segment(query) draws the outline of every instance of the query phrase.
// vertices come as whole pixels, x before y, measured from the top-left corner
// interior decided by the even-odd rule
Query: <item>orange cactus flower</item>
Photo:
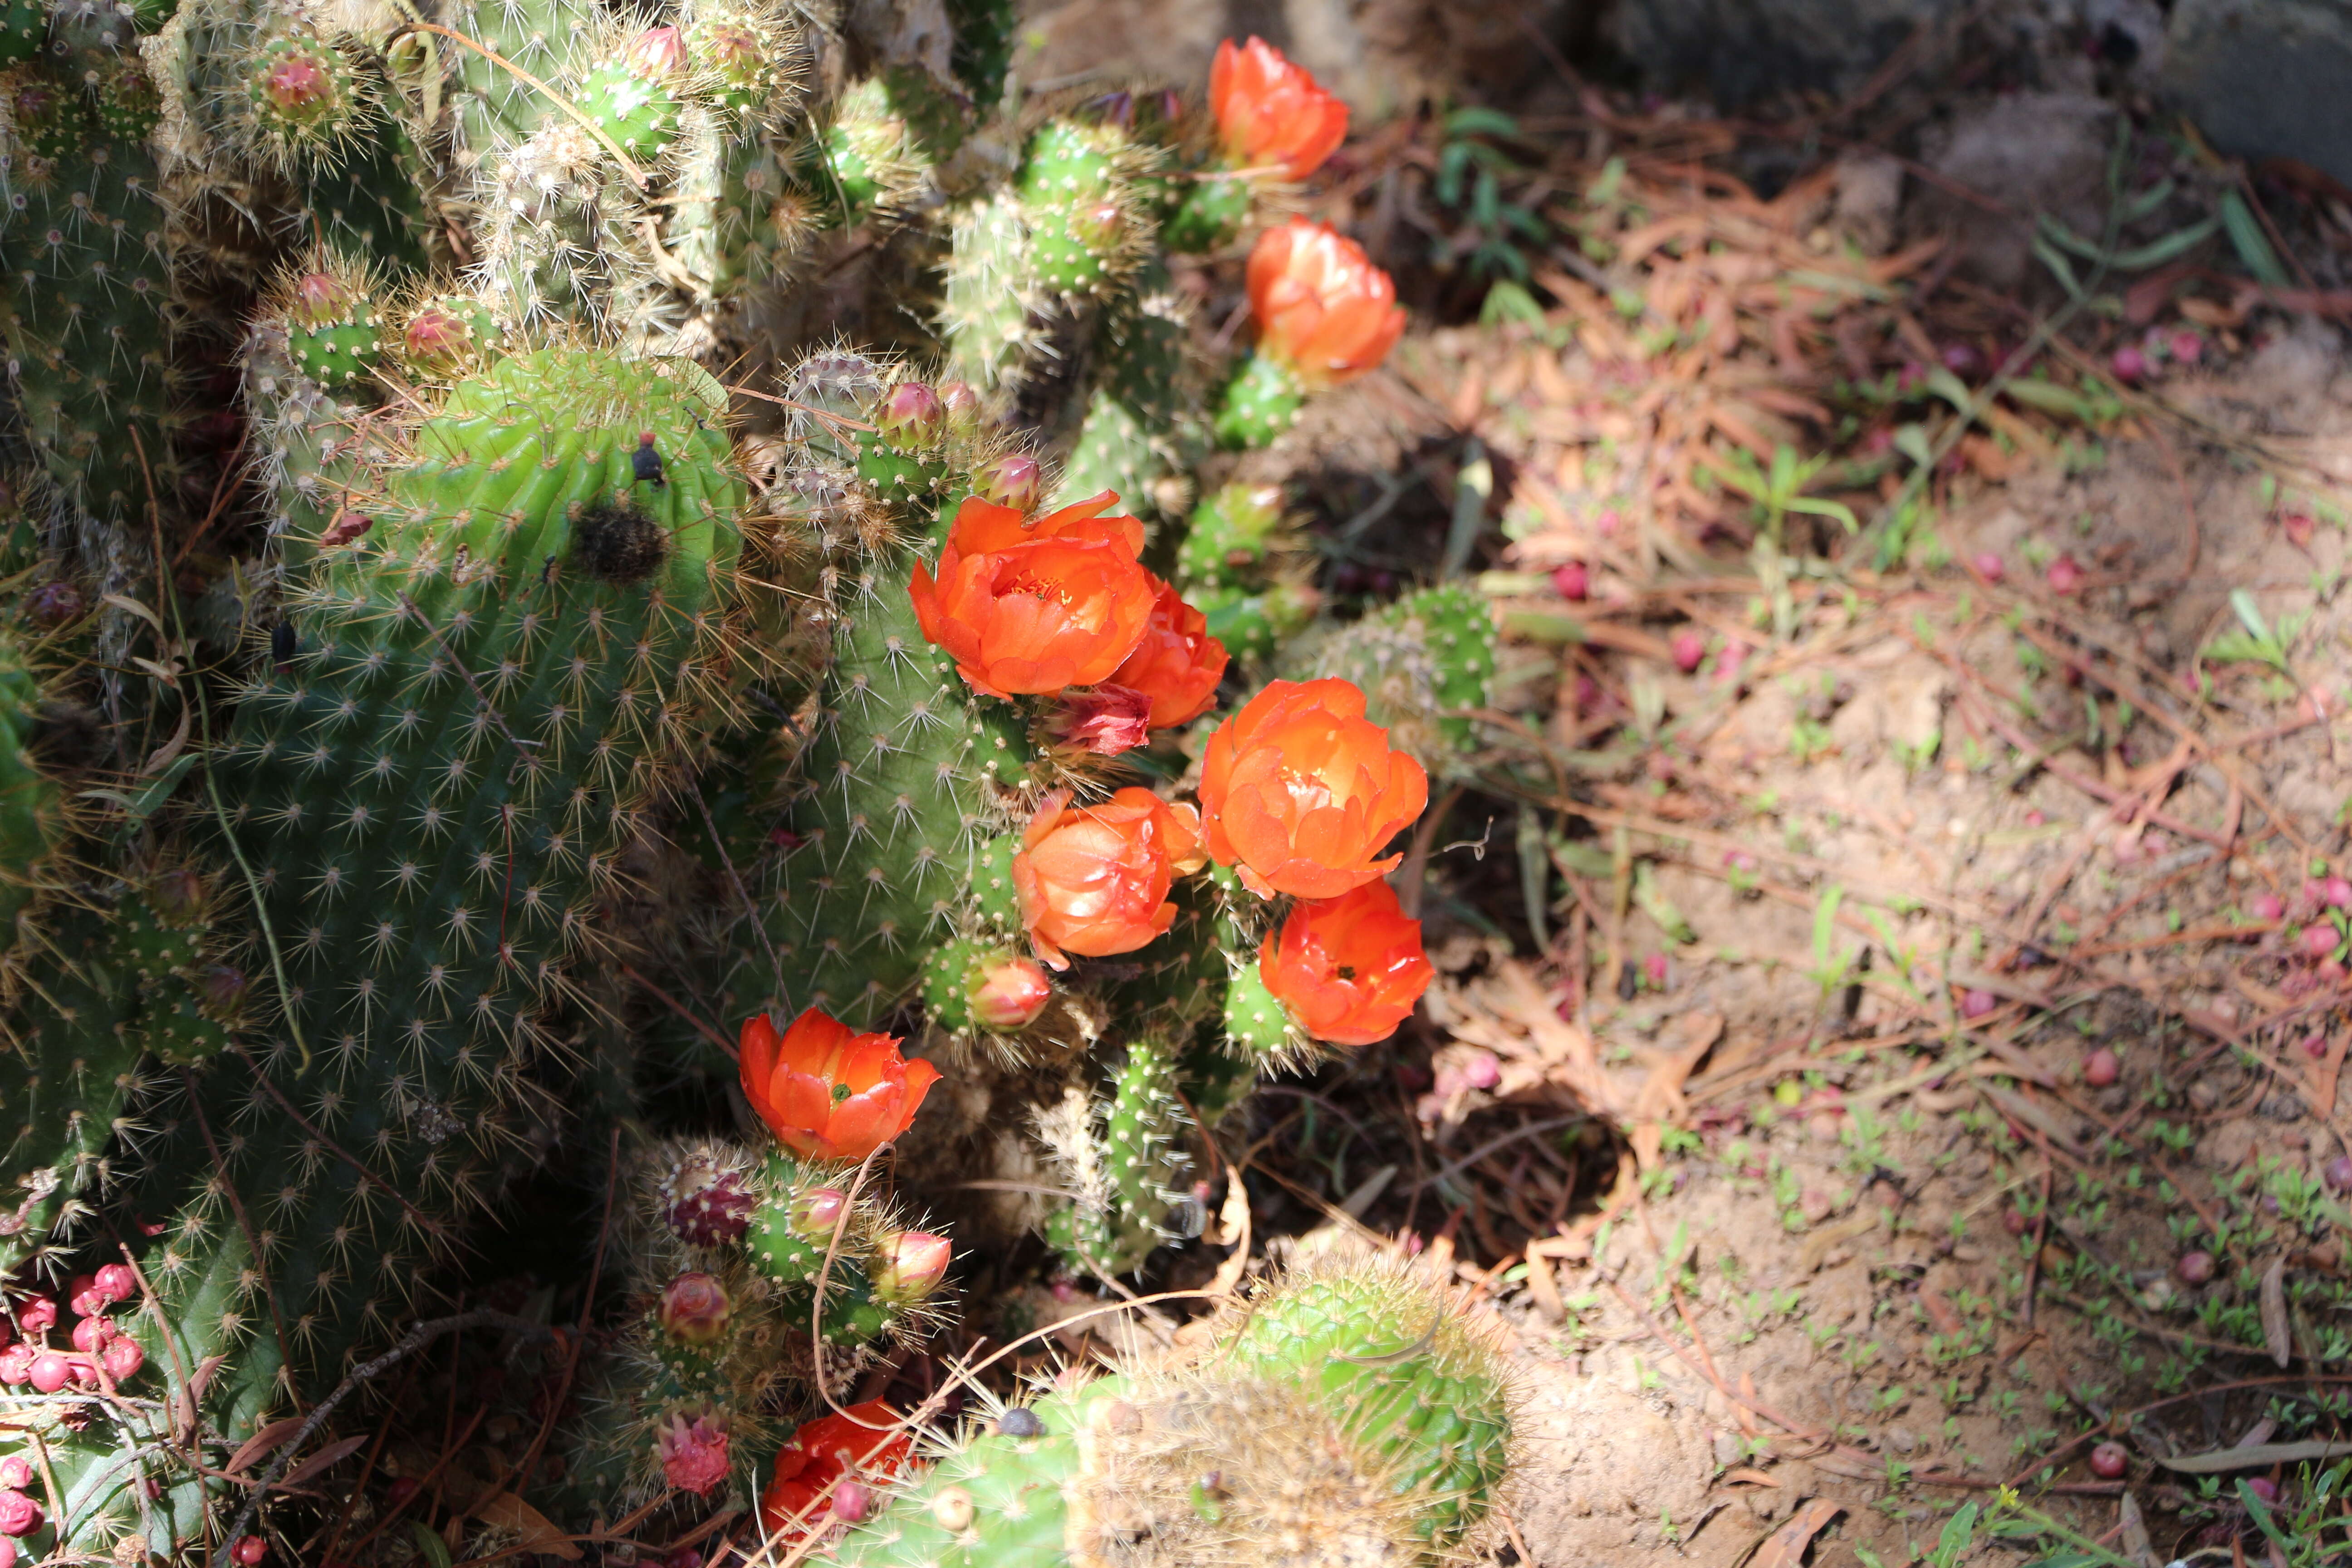
[[[1246,265],[1246,291],[1260,328],[1259,353],[1288,365],[1309,390],[1338,384],[1379,367],[1399,339],[1405,324],[1405,312],[1395,301],[1394,283],[1386,272],[1371,264],[1360,246],[1324,225],[1297,218],[1262,233]]]
[[[1301,901],[1292,908],[1276,939],[1261,947],[1259,971],[1269,991],[1309,1036],[1334,1044],[1362,1047],[1385,1039],[1408,1016],[1434,974],[1423,948],[1420,922],[1404,915],[1396,894],[1385,881],[1376,879],[1333,899]]]
[[[909,591],[923,635],[952,655],[969,685],[990,696],[1047,693],[1103,681],[1126,660],[1144,636],[1155,601],[1154,580],[1136,560],[1143,542],[1142,524],[1129,516],[1101,516],[1118,502],[1116,492],[1108,492],[1033,521],[1015,509],[971,497],[961,504],[936,567],[916,566]]]
[[[803,1158],[857,1160],[904,1133],[940,1072],[927,1060],[904,1061],[895,1037],[878,1033],[860,1034],[814,1007],[799,1015],[781,1036],[764,1012],[744,1023],[738,1040],[741,1086],[753,1110],[788,1149]]]
[[[1274,681],[1213,733],[1206,749],[1200,794],[1208,851],[1221,863],[1234,865],[1244,884],[1264,898],[1279,892],[1311,899],[1335,898],[1394,868],[1402,857],[1374,858],[1395,835],[1420,816],[1427,799],[1426,773],[1411,756],[1390,749],[1386,730],[1367,721],[1365,693],[1346,679],[1326,679],[1305,682]]]
[[[1068,967],[1068,955],[1107,956],[1138,950],[1171,929],[1177,910],[1167,899],[1175,877],[1206,864],[1200,847],[1198,812],[1189,805],[1171,805],[1142,787],[1128,787],[1093,807],[1071,808],[1066,790],[1047,795],[1024,833],[1022,849],[1014,855],[1011,870],[1022,918],[1039,957],[1057,970]]]
[[[1158,729],[1186,723],[1208,710],[1230,659],[1221,641],[1208,635],[1206,616],[1188,604],[1171,584],[1154,577],[1157,594],[1148,626],[1137,648],[1110,678],[1112,683],[1145,693],[1151,699],[1147,726]]]
[[[803,1425],[776,1456],[771,1479],[761,1499],[761,1528],[780,1546],[790,1546],[838,1516],[852,1523],[863,1516],[872,1500],[866,1486],[894,1478],[910,1459],[913,1446],[907,1433],[887,1430],[900,1416],[883,1401],[876,1399],[847,1406],[844,1414],[830,1414]],[[817,1502],[832,1488],[827,1504]]]
[[[1236,168],[1276,167],[1287,180],[1302,180],[1323,163],[1344,140],[1349,120],[1348,107],[1276,48],[1254,36],[1238,48],[1229,38],[1221,42],[1213,62],[1209,93],[1220,149],[1228,165]]]

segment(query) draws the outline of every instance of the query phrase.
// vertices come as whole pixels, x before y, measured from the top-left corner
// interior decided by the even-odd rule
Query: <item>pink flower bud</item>
[[[895,387],[875,420],[878,428],[887,437],[918,443],[934,439],[944,426],[946,414],[939,395],[928,385],[919,382],[907,382]]]
[[[1674,635],[1670,646],[1671,656],[1676,668],[1686,675],[1695,672],[1704,658],[1706,648],[1706,638],[1696,630],[1685,629]]]
[[[974,491],[982,500],[1025,512],[1034,510],[1042,497],[1043,472],[1034,458],[1018,453],[1002,458],[974,476]]]
[[[1460,1077],[1467,1087],[1478,1089],[1491,1089],[1499,1082],[1500,1073],[1498,1059],[1490,1051],[1479,1050],[1472,1053],[1463,1061]]]
[[[1644,976],[1653,988],[1663,991],[1666,986],[1669,976],[1669,966],[1666,955],[1661,952],[1649,955],[1644,962]]]
[[[712,1343],[724,1334],[732,1307],[719,1279],[706,1272],[688,1271],[676,1276],[663,1290],[656,1313],[663,1331],[678,1342],[698,1345]]]
[[[669,1485],[698,1496],[707,1496],[724,1482],[729,1473],[730,1439],[728,1430],[707,1415],[677,1414],[656,1434],[656,1457]]]
[[[879,1240],[877,1258],[869,1268],[869,1280],[874,1295],[886,1301],[899,1305],[929,1299],[945,1277],[952,1252],[946,1237],[919,1230],[886,1233]]]
[[[2308,1036],[2301,1042],[2302,1047],[2308,1058],[2315,1060],[2323,1059],[2328,1052],[2328,1040],[2324,1034],[2314,1033]]]
[[[289,300],[289,314],[299,325],[320,326],[339,321],[350,311],[353,298],[344,283],[329,274],[316,271],[302,275],[292,287]]]
[[[650,81],[664,81],[681,71],[686,64],[686,51],[679,29],[675,26],[664,26],[645,29],[630,41],[626,48],[625,63],[631,73]]]
[[[1015,1030],[1027,1026],[1043,1012],[1052,997],[1052,985],[1043,967],[1028,958],[1006,955],[986,963],[970,985],[969,1002],[974,1017],[992,1029]]]
[[[40,1505],[25,1492],[13,1489],[0,1490],[0,1534],[14,1538],[30,1534],[41,1527],[44,1518]]]
[[[2114,1084],[2119,1076],[2120,1065],[2116,1051],[2102,1046],[2089,1054],[2084,1065],[2084,1081],[2093,1088],[2103,1088]]]
[[[755,1201],[741,1174],[725,1168],[710,1158],[697,1155],[683,1159],[664,1180],[659,1193],[663,1203],[662,1216],[673,1233],[691,1246],[711,1247],[740,1239],[746,1234]]]
[[[333,102],[337,96],[337,83],[320,59],[304,54],[289,54],[267,68],[260,81],[260,95],[279,114],[300,120]]]
[[[947,426],[952,430],[968,431],[977,426],[982,412],[981,401],[975,389],[962,380],[950,380],[940,383],[938,391]]]
[[[802,1194],[793,1202],[792,1228],[805,1238],[828,1239],[834,1235],[842,1215],[848,1205],[847,1195],[836,1188],[818,1188]]]
[[[1583,562],[1571,561],[1556,567],[1550,577],[1557,591],[1567,600],[1580,602],[1589,598],[1591,586],[1589,569]]]
[[[75,1326],[71,1337],[75,1348],[86,1353],[96,1355],[112,1339],[117,1337],[118,1331],[111,1321],[103,1315],[84,1316]]]
[[[1146,742],[1152,700],[1148,693],[1107,682],[1095,688],[1066,691],[1049,725],[1056,742],[1096,755],[1115,756]]]
[[[2281,518],[2281,527],[2290,543],[2299,549],[2308,548],[2315,532],[2316,523],[2313,516],[2306,512],[2296,511],[2287,513]]]
[[[99,1354],[99,1362],[109,1378],[118,1384],[124,1383],[137,1374],[143,1366],[146,1352],[138,1342],[127,1335],[119,1334],[106,1343]]]
[[[2173,332],[2168,341],[2168,349],[2174,360],[2185,365],[2196,364],[2200,360],[2204,345],[2202,338],[2194,331],[2183,330]]]

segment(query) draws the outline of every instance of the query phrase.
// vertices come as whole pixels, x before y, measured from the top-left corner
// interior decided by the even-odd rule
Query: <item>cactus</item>
[[[1466,586],[1449,584],[1415,592],[1328,638],[1311,658],[1311,676],[1336,676],[1351,680],[1368,693],[1368,717],[1389,729],[1396,743],[1440,772],[1455,767],[1476,742],[1475,710],[1487,706],[1496,661],[1496,634],[1486,597]]]
[[[1016,1142],[1036,1122],[1076,1198],[1045,1221],[1066,1268],[1115,1275],[1196,1229],[1185,1146],[1297,1045],[1280,1014],[1237,1004],[1272,911],[1193,844],[1199,823],[1134,781],[1182,775],[1181,740],[1229,667],[1119,521],[1117,637],[1086,676],[1002,695],[928,637],[914,603],[967,496],[1034,514],[1043,495],[1118,494],[1116,514],[1258,673],[1315,613],[1277,505],[1229,490],[1192,511],[1220,368],[1164,256],[1202,139],[1168,100],[1119,94],[1027,116],[1009,80],[1014,6],[950,0],[956,37],[889,46],[790,0],[685,0],[671,21],[574,0],[322,7],[275,0],[0,9],[7,161],[0,165],[0,325],[13,364],[0,664],[0,1118],[18,1185],[0,1205],[0,1258],[15,1289],[132,1253],[152,1302],[119,1324],[130,1405],[82,1392],[2,1405],[44,1445],[66,1508],[24,1544],[70,1558],[192,1552],[224,1525],[217,1459],[391,1340],[474,1220],[531,1160],[610,1118],[640,1155],[612,1351],[590,1369],[554,1510],[586,1521],[676,1493],[685,1511],[749,1500],[782,1410],[924,1333],[945,1311],[949,1247],[838,1163],[709,1138],[662,1142],[710,1100],[719,1024],[816,1005],[854,1026],[910,1020]],[[1131,863],[1076,868],[1049,942],[1029,837],[1079,820],[1119,787]],[[1365,629],[1339,649],[1443,724],[1473,700],[1442,658],[1424,671]],[[910,1201],[947,1201],[934,1177],[911,1142],[898,1175]],[[1119,881],[1113,934],[1087,929],[1096,873]],[[209,485],[182,458],[189,455],[241,449],[245,471]],[[1212,179],[1228,227],[1261,205],[1256,186]],[[806,341],[838,321],[883,342],[870,353]],[[1394,628],[1474,629],[1433,602]],[[1299,1403],[1260,1377],[1230,1410]]]
[[[1501,1352],[1444,1289],[1385,1259],[1304,1262],[1250,1303],[1249,1317],[1196,1367],[1139,1368],[1048,1394],[950,1442],[879,1510],[836,1542],[835,1560],[856,1568],[1018,1562],[1053,1566],[1116,1559],[1138,1563],[1258,1565],[1298,1561],[1439,1563],[1464,1556],[1510,1477],[1511,1396]]]

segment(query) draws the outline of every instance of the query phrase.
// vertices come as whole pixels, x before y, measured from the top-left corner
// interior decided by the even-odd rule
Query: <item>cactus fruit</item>
[[[854,1568],[1025,1563],[1051,1568],[1111,1562],[1157,1568],[1197,1564],[1255,1568],[1278,1563],[1437,1563],[1465,1556],[1509,1479],[1513,1398],[1501,1350],[1445,1289],[1385,1258],[1306,1260],[1249,1303],[1248,1317],[1196,1366],[1137,1368],[1050,1393],[950,1442],[893,1491],[884,1508],[835,1542],[835,1559]]]

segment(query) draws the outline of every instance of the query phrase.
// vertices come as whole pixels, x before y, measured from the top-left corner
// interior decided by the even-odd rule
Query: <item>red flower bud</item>
[[[924,1300],[935,1292],[949,1268],[952,1248],[946,1237],[928,1232],[900,1231],[880,1237],[877,1258],[869,1268],[869,1280],[875,1295],[888,1303],[902,1304]]]
[[[1146,742],[1153,700],[1147,693],[1125,686],[1108,682],[1090,689],[1076,689],[1064,693],[1049,727],[1057,743],[1096,755],[1115,756]]]
[[[1030,959],[1008,956],[988,963],[972,981],[969,998],[973,1016],[981,1023],[993,1029],[1013,1030],[1025,1027],[1041,1015],[1052,997],[1052,984],[1043,967]]]
[[[716,1342],[725,1331],[732,1306],[718,1278],[703,1271],[687,1271],[675,1277],[663,1290],[657,1310],[658,1322],[671,1338],[686,1344],[703,1345]]]

